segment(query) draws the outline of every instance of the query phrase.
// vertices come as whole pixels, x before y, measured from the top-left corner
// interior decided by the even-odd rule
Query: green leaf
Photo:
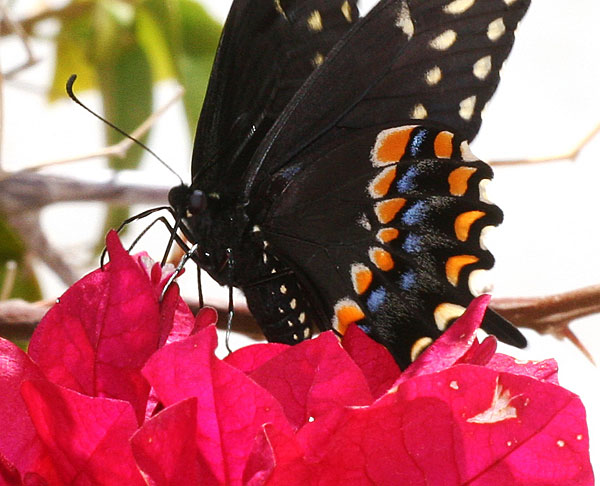
[[[62,19],[61,26],[56,38],[56,63],[51,86],[48,95],[49,102],[67,96],[65,86],[68,79],[72,74],[78,74],[77,89],[81,91],[96,88],[96,76],[95,71],[89,60],[88,50],[91,40],[91,19],[92,9],[82,11],[82,16]]]
[[[11,261],[17,263],[16,278],[11,291],[8,296],[10,298],[21,298],[30,301],[36,301],[41,299],[41,291],[32,269],[26,258],[26,247],[24,243],[14,230],[0,217],[0,286],[4,285],[5,280],[7,273],[7,264]]]
[[[216,48],[218,44],[221,28],[218,22],[208,15],[204,8],[194,0],[147,0],[143,5],[162,28],[178,79],[185,89],[184,103],[191,135],[194,132],[204,97]]]

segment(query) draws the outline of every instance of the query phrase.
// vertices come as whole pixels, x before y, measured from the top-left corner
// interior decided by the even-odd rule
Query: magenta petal
[[[326,332],[315,338],[291,347],[270,360],[250,374],[251,378],[271,392],[283,406],[287,417],[294,427],[298,428],[310,421],[328,413],[336,408],[353,405],[358,406],[371,404],[373,398],[363,373],[341,346],[337,338],[332,332]]]
[[[497,372],[478,366],[458,365],[449,369],[409,380],[389,392],[371,406],[343,410],[338,417],[329,416],[322,420],[324,426],[318,428],[319,420],[304,428],[297,434],[313,469],[313,477],[319,477],[319,484],[436,485],[444,486],[473,485],[532,485],[571,484],[592,486],[593,479],[588,452],[588,440],[584,410],[578,398],[562,388],[526,377]]]
[[[551,359],[540,361],[521,361],[506,355],[499,353],[494,355],[486,367],[499,371],[506,372],[517,375],[523,375],[531,377],[541,381],[545,381],[553,384],[558,385],[558,366],[555,360]]]
[[[218,314],[216,310],[212,307],[202,307],[198,312],[195,318],[194,327],[193,331],[194,333],[209,326],[217,323],[218,318]]]
[[[4,464],[10,463],[23,474],[29,471],[37,470],[45,454],[45,449],[37,435],[20,392],[21,382],[28,380],[40,380],[44,377],[37,367],[22,350],[10,342],[0,338],[0,431],[0,455],[3,459]]]
[[[475,333],[481,324],[490,299],[490,295],[482,295],[472,301],[463,315],[458,319],[430,346],[402,373],[399,382],[401,383],[413,377],[436,372],[448,368],[457,362],[469,351],[476,339]]]
[[[379,397],[391,387],[400,375],[400,370],[397,364],[387,349],[382,345],[367,336],[356,324],[352,324],[345,333],[342,342],[344,348],[363,372],[374,397]]]
[[[252,345],[245,346],[233,352],[224,359],[225,362],[248,374],[252,372],[290,347],[289,345],[277,343],[261,343]]]
[[[34,334],[30,346],[30,355],[50,381],[90,396],[102,396],[126,400],[134,406],[139,420],[143,419],[149,387],[141,374],[141,369],[148,358],[157,348],[165,322],[161,323],[159,305],[155,292],[145,272],[138,264],[122,247],[115,233],[111,232],[107,237],[107,245],[111,260],[105,269],[93,272],[72,286],[46,315]]]
[[[207,469],[200,467],[196,443],[196,398],[191,398],[170,406],[159,413],[147,422],[133,435],[131,442],[133,453],[139,467],[152,481],[153,486],[173,486],[188,485],[188,486],[217,484],[214,480],[210,481],[206,474],[200,474]]]
[[[39,436],[46,446],[61,479],[61,484],[81,484],[108,485],[122,484],[143,486],[145,484],[135,464],[129,443],[129,439],[137,427],[137,422],[130,404],[126,402],[104,398],[86,396],[65,388],[60,387],[45,381],[28,381],[22,385],[21,390],[32,420]]]
[[[215,357],[216,330],[212,325],[183,341],[166,346],[153,355],[144,369],[144,373],[156,391],[162,403],[167,406],[191,397],[198,397],[196,441],[198,450],[219,484],[236,485],[241,484],[246,463],[254,446],[255,437],[260,433],[264,424],[272,423],[283,429],[290,428],[280,406],[272,396],[243,373]]]

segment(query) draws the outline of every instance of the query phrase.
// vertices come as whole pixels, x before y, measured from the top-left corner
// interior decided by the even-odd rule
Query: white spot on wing
[[[409,40],[413,37],[415,31],[410,12],[407,2],[403,0],[396,22],[396,26],[402,30]]]
[[[487,35],[490,40],[494,42],[498,40],[499,38],[503,36],[506,31],[505,25],[502,18],[498,18],[491,22],[488,26]]]
[[[476,96],[471,96],[461,101],[459,107],[459,113],[460,117],[467,121],[471,120],[473,116],[475,110],[476,100]]]
[[[457,37],[457,34],[453,29],[449,29],[444,32],[432,40],[431,40],[429,44],[432,48],[437,50],[444,51],[450,48],[456,41]]]
[[[469,145],[467,141],[466,140],[462,142],[461,143],[460,147],[462,159],[465,161],[470,162],[479,160],[472,152]]]
[[[483,57],[476,62],[473,66],[473,73],[478,79],[482,80],[486,79],[491,71],[492,67],[492,59],[490,55]]]
[[[442,78],[442,74],[441,69],[437,66],[436,66],[426,72],[425,79],[426,81],[429,86],[433,86],[439,83]]]
[[[444,8],[444,12],[455,15],[461,14],[473,6],[476,0],[455,0],[448,4]]]
[[[419,103],[419,104],[415,105],[411,114],[411,117],[415,119],[424,119],[427,117],[428,113],[426,109],[423,105]]]
[[[488,409],[466,420],[471,423],[485,424],[496,423],[515,418],[517,418],[517,411],[514,407],[510,405],[512,398],[509,390],[505,390],[497,381],[491,405]]]
[[[468,281],[469,290],[473,296],[478,296],[484,293],[490,293],[492,290],[492,286],[489,275],[488,271],[481,269],[476,269],[469,274]]]

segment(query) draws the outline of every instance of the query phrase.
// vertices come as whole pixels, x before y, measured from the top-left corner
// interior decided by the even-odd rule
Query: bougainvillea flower
[[[141,484],[206,486],[361,485],[593,485],[584,408],[577,396],[558,386],[555,361],[523,362],[496,352],[495,337],[480,341],[474,336],[487,306],[487,297],[477,298],[458,321],[402,373],[385,348],[369,339],[357,326],[351,326],[341,342],[331,331],[292,347],[279,344],[259,344],[240,349],[223,360],[216,358],[215,311],[203,308],[194,319],[174,285],[160,298],[172,271],[155,265],[145,254],[130,256],[121,246],[115,233],[106,238],[111,263],[75,283],[49,312],[35,332],[28,355],[9,342],[0,339],[0,486],[36,486]]]

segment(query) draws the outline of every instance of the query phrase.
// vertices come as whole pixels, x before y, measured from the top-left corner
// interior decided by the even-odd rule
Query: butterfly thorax
[[[251,245],[248,238],[249,228],[249,222],[244,207],[238,204],[219,193],[207,193],[199,189],[185,185],[180,185],[171,189],[169,193],[169,201],[181,222],[182,231],[189,240],[198,244],[197,252],[197,258],[202,268],[210,274],[212,278],[222,285],[240,286],[240,276],[248,265],[253,253],[244,247]]]

